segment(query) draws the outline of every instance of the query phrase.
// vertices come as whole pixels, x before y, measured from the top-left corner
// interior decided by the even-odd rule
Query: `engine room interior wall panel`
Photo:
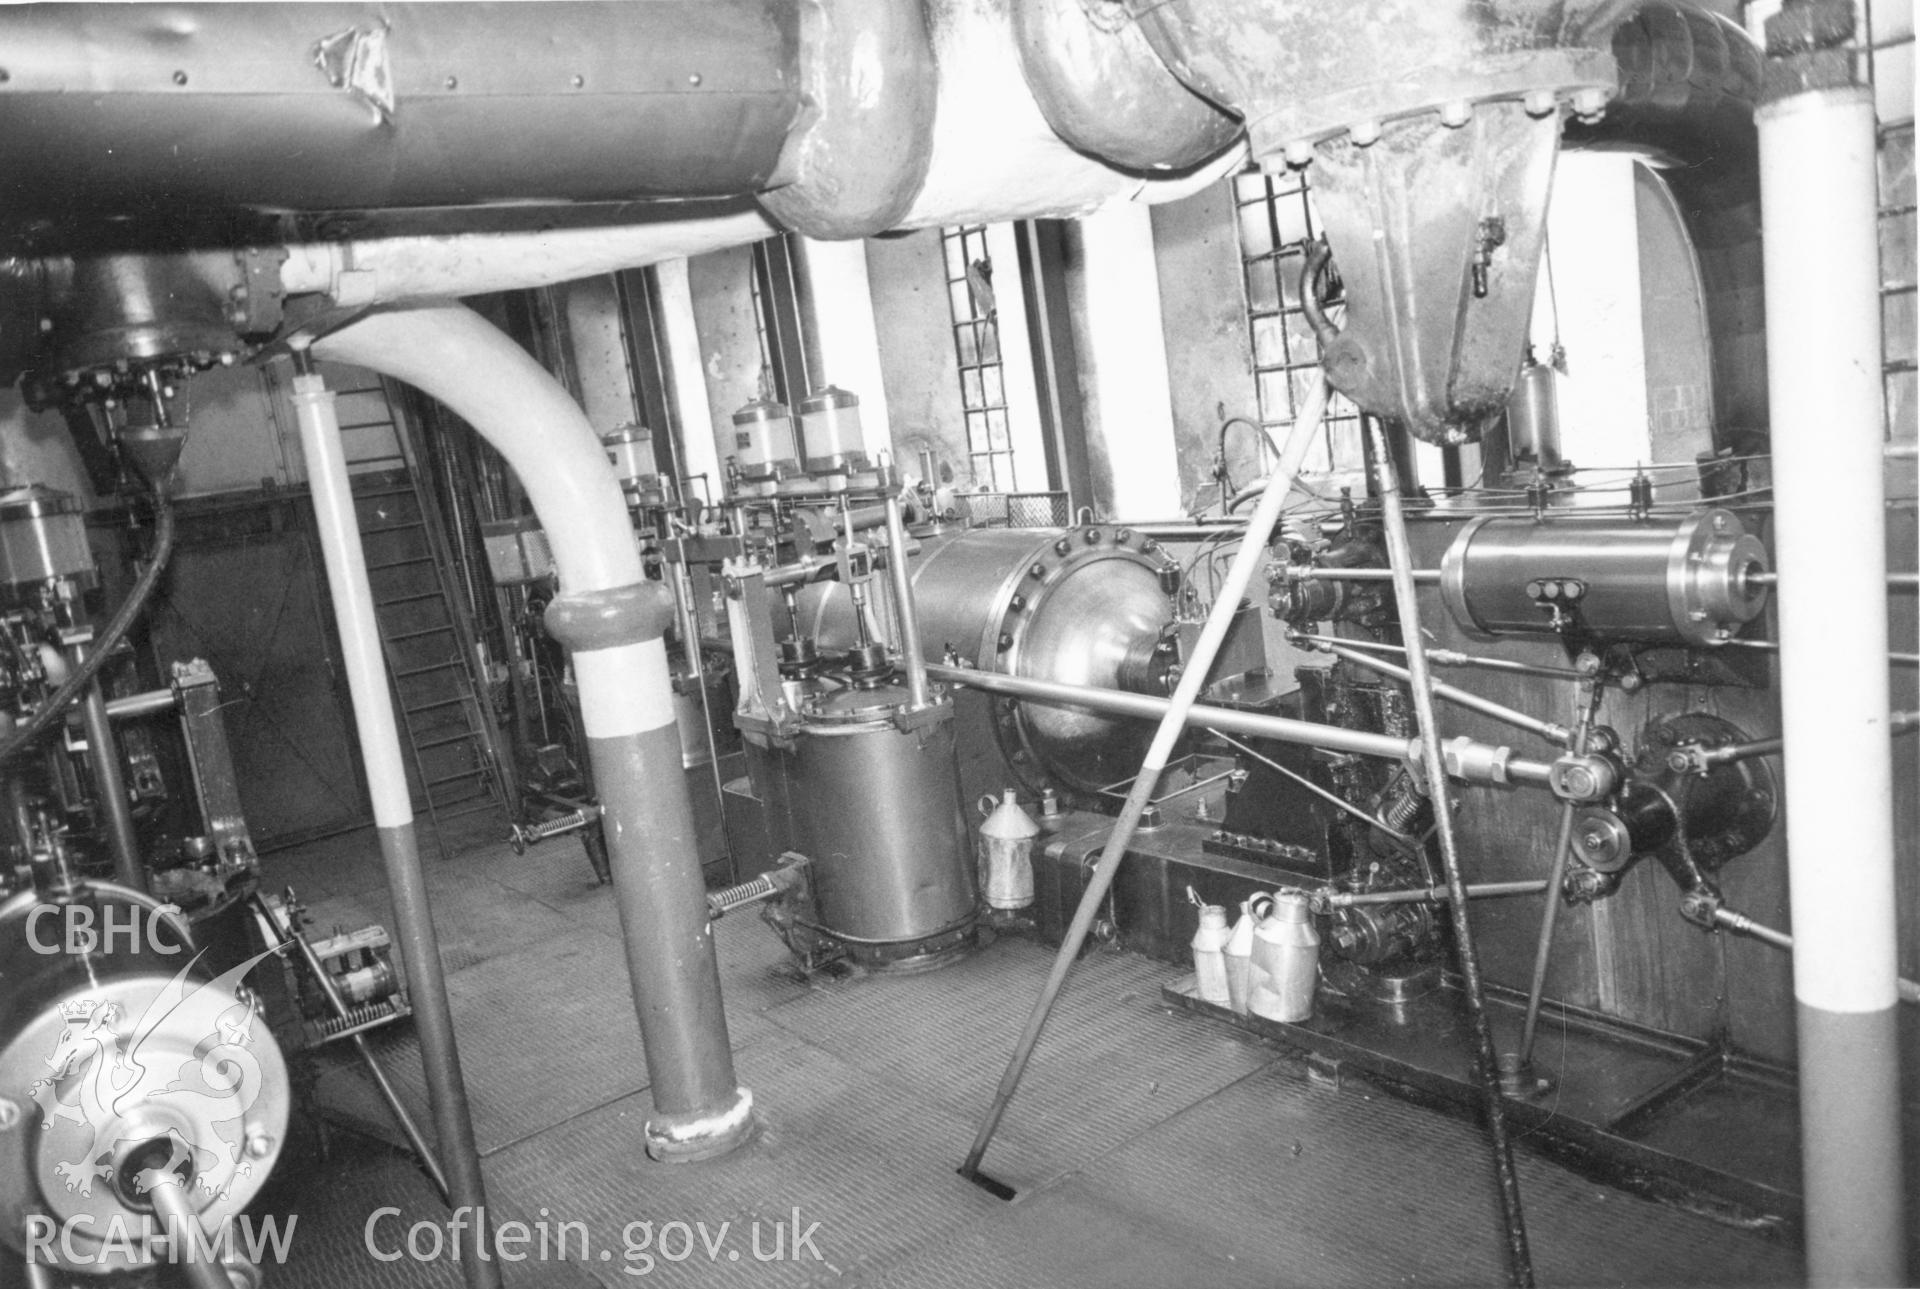
[[[897,452],[903,468],[917,475],[919,450],[926,448],[962,482],[968,479],[971,466],[950,309],[947,298],[944,253],[939,229],[924,229],[902,236],[873,239],[866,243],[866,257],[885,393]]]
[[[240,796],[252,835],[264,849],[364,824],[369,814],[344,697],[338,686],[337,649],[305,497],[256,494],[183,514],[178,547],[149,619],[152,653],[162,676],[171,662],[203,657],[219,677]]]
[[[573,366],[587,415],[596,432],[603,433],[636,420],[638,412],[618,290],[613,276],[604,275],[569,283],[556,289],[562,297]],[[648,426],[658,434],[667,427]]]
[[[1257,423],[1259,415],[1246,317],[1246,303],[1230,183],[1213,184],[1180,201],[1151,208],[1156,265],[1159,276],[1183,508],[1189,513],[1220,500],[1212,473],[1222,421],[1240,415]],[[1234,460],[1252,460],[1251,436],[1243,428],[1236,431],[1238,451]],[[1251,477],[1235,476],[1243,484]]]
[[[688,259],[689,285],[700,346],[701,362],[713,421],[712,432],[721,465],[734,454],[732,412],[759,397],[762,362],[751,291],[753,247],[742,245]]]
[[[1647,401],[1646,415],[1650,433],[1652,462],[1687,463],[1713,448],[1712,354],[1708,339],[1706,306],[1700,273],[1671,190],[1648,167],[1634,167],[1636,219],[1639,234],[1642,332],[1653,341],[1645,349]]]
[[[1633,160],[1618,154],[1563,153],[1557,163],[1549,213],[1548,270],[1540,273],[1530,337],[1543,361],[1557,333],[1567,349],[1566,372],[1559,395],[1564,457],[1581,467],[1614,466],[1629,468],[1647,456],[1646,364]]]

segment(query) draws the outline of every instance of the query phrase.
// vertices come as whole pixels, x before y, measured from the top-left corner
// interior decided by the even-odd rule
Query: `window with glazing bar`
[[[1014,491],[1014,455],[1010,433],[1001,354],[999,321],[993,287],[993,265],[987,249],[987,231],[984,225],[965,225],[942,230],[947,287],[972,473],[976,483],[996,492]]]
[[[1319,349],[1300,303],[1300,281],[1308,247],[1321,234],[1304,172],[1287,170],[1276,173],[1248,172],[1232,178],[1260,423],[1278,444],[1297,418],[1313,373],[1319,366]],[[1327,431],[1302,470],[1302,481],[1359,487],[1364,477],[1363,435],[1357,408],[1342,395],[1331,397],[1326,418]]]

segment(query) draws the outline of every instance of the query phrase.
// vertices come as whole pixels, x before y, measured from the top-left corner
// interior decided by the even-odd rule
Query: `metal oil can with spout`
[[[979,878],[988,906],[999,911],[1029,908],[1034,903],[1033,840],[1041,830],[1018,804],[1014,789],[1005,789],[1002,801],[987,814],[979,829]],[[983,811],[991,800],[990,794],[981,801]]]
[[[1269,912],[1254,928],[1248,1001],[1249,1011],[1270,1020],[1288,1023],[1304,1021],[1312,1015],[1318,968],[1319,937],[1314,927],[1308,894],[1295,888],[1275,891]]]

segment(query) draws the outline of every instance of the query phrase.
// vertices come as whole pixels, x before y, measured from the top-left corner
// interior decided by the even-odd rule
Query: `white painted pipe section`
[[[291,398],[306,463],[310,490],[351,699],[356,718],[376,826],[383,828],[406,827],[413,819],[406,769],[388,682],[363,547],[335,407],[335,397],[318,374],[293,377]]]
[[[1806,91],[1767,104],[1758,110],[1776,537],[1784,768],[1795,991],[1798,1004],[1803,1165],[1809,1280],[1816,1285],[1904,1283],[1904,1236],[1900,1149],[1895,872],[1889,715],[1888,614],[1874,105],[1869,88]],[[1846,630],[1833,630],[1834,613],[1845,614]]]
[[[659,262],[655,267],[662,327],[680,423],[683,473],[690,477],[706,475],[710,496],[716,501],[725,493],[724,476],[714,440],[712,412],[701,355],[687,260],[679,258]]]
[[[871,458],[892,449],[891,425],[887,406],[864,241],[825,242],[802,238],[798,242],[808,298],[811,304],[813,335],[818,344],[822,371],[813,374],[817,385],[832,384],[858,395],[866,451]]]
[[[361,366],[416,386],[464,419],[504,457],[527,492],[553,552],[564,594],[576,595],[634,585],[645,577],[621,489],[596,433],[580,406],[525,350],[471,309],[456,303],[437,303],[400,311],[371,314],[313,343],[316,356]]]
[[[290,245],[280,275],[287,294],[324,293],[343,306],[367,306],[413,300],[467,296],[569,282],[761,240],[778,232],[764,214],[754,210],[723,216],[653,219],[643,223],[545,231],[397,237],[349,242]]]
[[[1143,206],[1107,209],[1080,222],[1083,262],[1074,276],[1076,303],[1073,322],[1090,425],[1090,435],[1103,442],[1112,484],[1112,514],[1178,515],[1182,508],[1164,331],[1150,215]]]
[[[1897,981],[1889,713],[1888,614],[1874,108],[1864,88],[1801,94],[1767,106],[1759,114],[1766,238],[1765,259],[1784,738],[1790,753],[1786,762],[1789,854],[1802,858],[1791,889],[1798,998],[1834,1012],[1869,1011],[1893,1005]],[[1835,609],[1846,614],[1847,631],[1833,631]]]
[[[989,260],[995,266],[994,287],[1005,400],[1007,404],[1009,441],[1014,453],[1015,488],[1025,491],[1040,491],[1048,488],[1045,441],[1025,301],[1025,285],[1018,270],[1020,262],[1016,229],[1012,223],[1000,222],[987,226],[986,237]]]

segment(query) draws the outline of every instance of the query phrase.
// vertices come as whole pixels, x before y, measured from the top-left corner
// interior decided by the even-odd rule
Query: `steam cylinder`
[[[36,585],[53,578],[78,578],[89,586],[93,584],[95,565],[87,540],[83,507],[73,496],[35,484],[0,494],[0,582],[13,586]]]
[[[1165,693],[1164,677],[1156,671],[1156,649],[1175,612],[1169,587],[1172,566],[1155,544],[1124,528],[1093,525],[1071,529],[958,529],[916,535],[921,548],[911,567],[921,644],[929,660],[953,653],[967,665],[1032,678],[1141,692]],[[1136,772],[1152,734],[1151,724],[1058,705],[1012,704],[994,728],[1002,753],[1033,792],[1056,786],[1092,793]],[[802,591],[800,622],[824,650],[847,650],[857,642],[850,600],[839,584],[819,584]],[[890,644],[895,630],[891,620],[882,620]]]
[[[924,963],[970,941],[976,903],[976,880],[959,787],[951,700],[912,714],[901,727],[909,696],[904,688],[888,682],[876,687],[824,691],[808,702],[785,767],[796,847],[812,859],[811,884],[820,927],[844,938],[852,955],[873,965]]]
[[[1543,597],[1567,605],[1588,637],[1706,647],[1727,640],[1764,608],[1768,589],[1752,579],[1769,568],[1765,549],[1730,511],[1708,507],[1680,520],[1566,516],[1479,518],[1462,529],[1441,560],[1441,593],[1448,611],[1463,630],[1481,640],[1511,634],[1551,634],[1555,629]]]

